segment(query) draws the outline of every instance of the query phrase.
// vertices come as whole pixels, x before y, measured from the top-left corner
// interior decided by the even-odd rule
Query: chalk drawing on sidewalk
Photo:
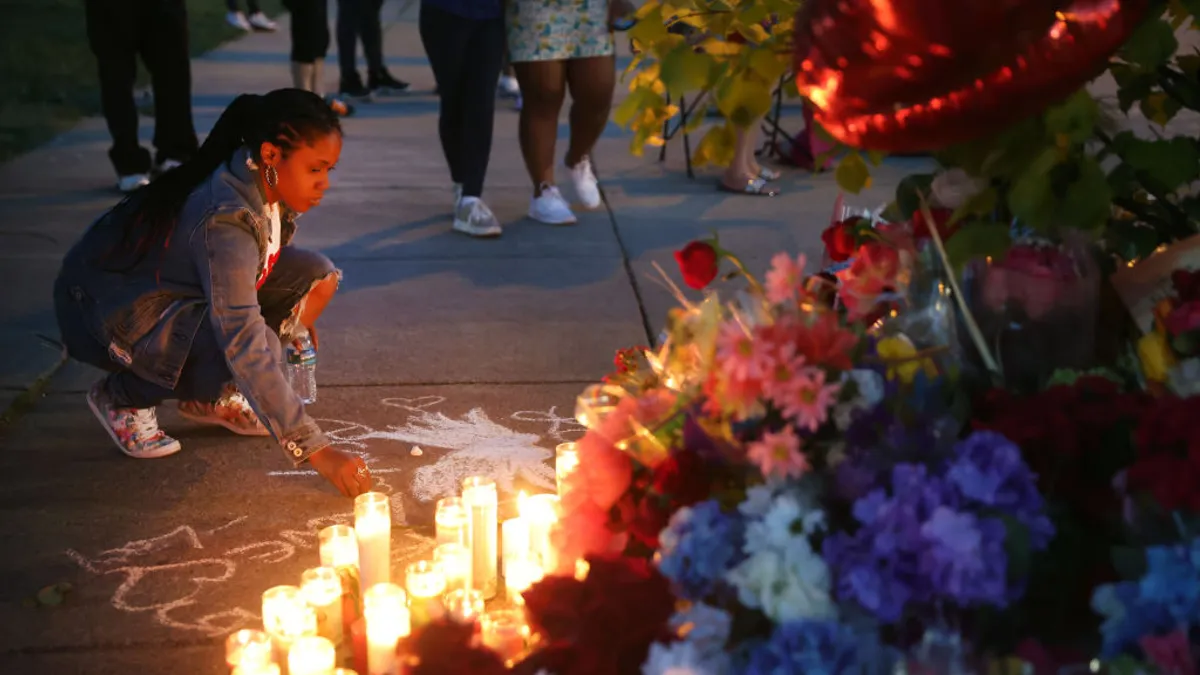
[[[254,568],[278,565],[300,556],[309,567],[318,565],[317,531],[334,523],[353,523],[349,509],[342,513],[311,518],[300,527],[280,530],[263,539],[259,533],[247,530],[256,520],[244,514],[208,530],[182,525],[168,531],[93,554],[69,548],[64,554],[89,574],[120,578],[109,602],[114,609],[124,613],[147,616],[163,627],[218,637],[261,623],[257,596],[236,601],[220,593],[221,587],[236,579],[242,564]],[[502,490],[510,491],[517,476],[541,487],[554,488],[554,471],[547,463],[554,453],[539,446],[539,434],[519,432],[493,420],[478,407],[457,418],[429,410],[446,401],[445,397],[385,398],[380,404],[409,412],[404,424],[380,429],[344,420],[320,420],[332,441],[367,461],[373,471],[375,490],[393,495],[399,492],[389,481],[395,473],[413,473],[412,487],[406,491],[422,501],[457,492],[462,478],[474,474],[493,475]],[[403,569],[408,563],[430,556],[436,541],[403,526],[393,530],[393,569]],[[419,444],[429,449],[448,450],[433,463],[411,470],[386,464],[390,458],[413,462],[406,447],[398,452],[368,452],[369,440]],[[509,417],[517,422],[545,424],[547,438],[562,442],[569,432],[583,430],[573,419],[560,417],[553,406],[546,411],[518,411]],[[391,499],[394,525],[407,525],[403,498]],[[279,471],[271,475],[308,475],[309,471]]]
[[[539,445],[541,438],[538,434],[519,431],[493,420],[482,408],[473,408],[461,416],[453,417],[430,409],[446,401],[444,396],[426,396],[414,398],[387,398],[380,401],[381,405],[408,411],[405,422],[378,429],[368,425],[340,419],[317,420],[335,444],[365,461],[375,478],[396,473],[412,473],[409,495],[423,502],[458,493],[463,479],[474,474],[494,477],[501,492],[511,493],[518,478],[533,486],[548,489],[555,488],[554,469],[548,462],[553,456],[553,451]],[[565,441],[569,433],[585,429],[573,418],[559,416],[556,405],[545,411],[517,411],[508,417],[513,421],[545,424],[545,435],[557,442]],[[369,441],[390,441],[422,448],[422,456],[430,449],[447,450],[434,461],[412,469],[392,465],[392,461],[402,461],[411,466],[413,456],[409,448],[367,451]],[[316,475],[311,470],[269,471],[272,476]]]

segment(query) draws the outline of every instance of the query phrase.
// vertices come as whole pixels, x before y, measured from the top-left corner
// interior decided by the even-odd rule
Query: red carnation
[[[718,275],[718,263],[719,257],[716,250],[710,243],[703,241],[695,241],[688,243],[683,249],[673,253],[680,268],[685,284],[696,290],[701,290],[708,286]]]
[[[930,212],[942,241],[949,239],[958,229],[961,223],[949,224],[954,211],[944,208],[931,208]],[[931,239],[929,223],[925,220],[924,211],[919,210],[913,214],[911,221],[913,236],[917,241]]]
[[[857,239],[855,233],[856,226],[860,219],[856,217],[846,219],[836,223],[825,229],[820,235],[829,259],[835,262],[841,262],[850,258],[854,253],[857,247]]]

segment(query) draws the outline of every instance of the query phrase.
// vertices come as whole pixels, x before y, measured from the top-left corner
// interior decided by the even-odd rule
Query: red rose
[[[820,236],[830,259],[835,262],[841,262],[850,258],[854,253],[857,247],[857,239],[855,235],[855,229],[860,218],[848,218],[832,225],[824,230]]]
[[[702,241],[692,241],[682,249],[673,253],[680,268],[685,283],[690,287],[697,290],[701,290],[708,286],[718,275],[718,263],[719,257],[715,248],[709,243]]]
[[[1187,301],[1174,308],[1164,319],[1165,326],[1169,334],[1173,337],[1196,330],[1200,330],[1200,299]]]
[[[959,228],[960,222],[953,225],[948,225],[953,214],[953,210],[942,208],[931,208],[930,212],[939,233],[943,241],[948,240]],[[914,240],[923,240],[931,238],[929,223],[926,222],[923,211],[919,210],[913,214],[911,222]]]
[[[1176,294],[1180,300],[1185,302],[1197,300],[1200,300],[1200,270],[1189,271],[1180,269],[1173,272],[1171,278],[1172,284]]]

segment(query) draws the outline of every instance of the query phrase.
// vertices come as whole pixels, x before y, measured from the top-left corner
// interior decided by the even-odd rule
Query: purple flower
[[[1004,547],[1006,529],[1001,521],[989,518],[978,519],[975,515],[940,506],[922,526],[921,533],[928,543],[928,547],[921,561],[922,573],[930,579],[936,594],[952,599],[961,607],[982,604],[1003,607],[1008,604],[1007,571],[1007,557]]]
[[[966,499],[983,506],[993,508],[1013,517],[1028,529],[1034,549],[1043,549],[1054,535],[1054,526],[1044,512],[1044,501],[1036,485],[1037,477],[1024,462],[1018,447],[1001,434],[990,431],[979,431],[955,445],[956,456],[949,466],[946,477]]]

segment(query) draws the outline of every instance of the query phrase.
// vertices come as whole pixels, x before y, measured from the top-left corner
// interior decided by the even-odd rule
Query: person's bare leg
[[[614,55],[568,60],[566,66],[566,80],[572,99],[572,106],[569,114],[570,126],[570,139],[565,159],[567,167],[574,167],[585,157],[589,156],[608,123],[616,80]]]
[[[743,189],[749,181],[758,175],[751,171],[754,138],[748,130],[738,128],[736,132],[733,158],[727,167],[722,177],[722,181],[726,187],[737,190]]]
[[[554,159],[559,115],[566,92],[566,63],[562,61],[517,62],[513,65],[523,97],[523,104],[519,119],[519,137],[522,153],[528,173],[534,185],[534,196],[540,196],[543,185],[554,186]]]
[[[300,320],[303,325],[308,326],[314,325],[316,321],[326,308],[336,292],[339,284],[338,276],[333,274],[316,283],[305,297],[304,303],[300,315]]]

